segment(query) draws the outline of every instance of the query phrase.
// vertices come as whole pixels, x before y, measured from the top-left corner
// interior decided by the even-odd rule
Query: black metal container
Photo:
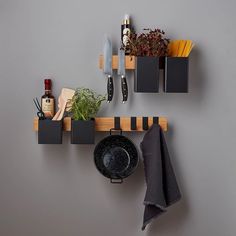
[[[38,144],[62,144],[62,137],[63,121],[55,121],[47,119],[43,120],[40,120],[39,118],[38,127]]]
[[[136,57],[135,79],[134,82],[134,90],[135,92],[146,93],[157,93],[159,90],[159,57],[153,57],[145,56],[143,57]]]
[[[189,63],[189,58],[187,57],[166,57],[165,62],[164,83],[163,82],[164,89],[163,87],[164,92],[169,93],[187,93],[188,91]]]
[[[71,144],[94,144],[95,142],[95,120],[93,119],[85,121],[79,120],[72,120],[71,123]]]

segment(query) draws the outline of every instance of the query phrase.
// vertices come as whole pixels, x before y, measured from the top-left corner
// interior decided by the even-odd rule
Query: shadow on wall
[[[129,225],[134,228],[141,227],[144,208],[143,202],[145,194],[146,188],[143,165],[142,155],[140,151],[139,145],[145,133],[123,133],[129,138],[134,141],[139,152],[140,160],[138,167],[134,173],[126,179],[124,179],[124,184],[110,184],[110,180],[104,177],[98,173],[102,191],[107,192],[106,196],[110,196],[110,199],[119,205],[125,207],[122,209],[128,209],[130,210],[124,214],[130,215]],[[175,155],[171,156],[172,162],[179,184],[183,197],[180,202],[175,204],[168,209],[167,213],[160,216],[160,218],[154,219],[152,223],[146,227],[147,235],[156,235],[157,233],[162,234],[166,232],[170,233],[171,229],[176,232],[176,228],[181,227],[181,224],[187,216],[188,212],[187,192],[184,188],[184,178],[181,174],[180,166],[176,160],[179,160],[178,155],[173,150],[172,144],[171,140],[174,132],[173,127],[170,126],[167,134],[165,134],[167,143],[170,153],[175,153]],[[46,145],[42,148],[44,155],[44,159],[45,167],[49,168],[51,172],[60,175],[68,170],[70,161],[70,152],[71,148],[70,141],[70,134],[64,135],[63,145],[58,145],[55,153],[55,145]],[[80,168],[87,172],[93,171],[97,171],[92,159],[93,158],[81,158],[81,156],[88,156],[88,151],[95,147],[90,145],[76,145],[74,146],[76,153],[80,152],[80,157],[75,159],[79,164]],[[96,142],[100,141],[103,137],[108,135],[108,133],[97,133]],[[137,217],[132,217],[133,213],[137,215]],[[139,222],[137,226],[137,218]]]
[[[206,64],[202,59],[202,55],[200,50],[196,47],[195,51],[194,49],[190,57],[189,79],[189,90],[191,94],[190,98],[190,102],[199,101],[201,102],[205,100],[206,90],[207,77],[204,71],[206,71],[205,70],[204,66]]]
[[[60,145],[54,144],[39,144],[43,147],[41,149],[43,158],[44,158],[45,163],[48,168],[53,168],[51,169],[57,168],[61,168],[63,169],[68,166],[69,162],[68,161],[68,155],[70,148],[70,147],[67,143],[68,138],[68,134],[64,132],[63,137],[63,144],[58,144]]]
[[[187,216],[189,211],[188,197],[185,188],[185,179],[180,168],[178,153],[175,152],[172,143],[172,139],[174,136],[174,129],[170,124],[168,131],[165,135],[172,162],[183,197],[182,197],[181,201],[168,208],[168,211],[159,218],[155,219],[151,224],[147,226],[146,231],[147,235],[157,235],[172,234],[177,236],[178,227],[182,227],[182,223]],[[109,179],[103,178],[101,175],[101,184],[104,185],[103,190],[107,191],[110,197],[117,201],[123,201],[124,198],[126,202],[135,201],[135,204],[138,204],[137,209],[142,209],[140,216],[143,217],[144,206],[143,205],[143,201],[146,189],[142,160],[140,157],[140,163],[134,174],[125,179],[123,184],[113,186],[109,184]],[[182,105],[190,102],[192,107],[194,105],[199,105],[204,101],[206,93],[204,89],[207,82],[206,77],[203,72],[204,70],[201,59],[201,54],[198,50],[194,50],[191,56],[190,71],[190,94],[184,94],[189,97],[186,100],[186,96],[173,95],[180,98],[175,100],[175,103],[183,101]],[[60,155],[56,155],[54,145],[46,146],[43,150],[45,157],[45,161],[48,168],[56,169],[61,168],[66,168],[69,163],[68,159],[70,154],[69,134],[67,134],[63,141],[64,145],[57,145],[57,153]],[[139,150],[139,154],[141,158],[139,146],[144,134],[138,135],[134,133],[123,133],[133,140]],[[80,158],[79,161],[85,169],[91,169],[92,165],[91,159],[85,158]],[[87,155],[87,151],[92,147],[84,147],[80,146],[80,154]],[[102,139],[102,137],[109,134],[104,134],[97,133],[97,141]],[[138,227],[134,217],[132,222],[130,222],[130,226]],[[169,96],[169,100],[173,102],[173,97]],[[94,165],[93,171],[97,171]],[[131,103],[133,103],[131,95]],[[140,224],[142,221],[140,218]]]
[[[207,64],[202,58],[202,52],[196,47],[191,54],[189,58],[189,92],[185,94],[178,94],[172,93],[174,94],[168,94],[171,102],[175,102],[176,107],[177,106],[179,105],[183,106],[184,105],[193,107],[195,105],[199,106],[200,105],[205,101],[207,82],[208,82],[206,73],[205,64]],[[174,101],[172,96],[176,97],[175,98]]]
[[[179,202],[168,208],[167,212],[162,215],[151,223],[147,228],[147,235],[151,236],[154,235],[174,235],[178,236],[178,228],[182,227],[181,223],[186,219],[189,212],[189,205],[187,192],[188,192],[185,188],[185,178],[181,170],[180,163],[177,161],[181,159],[180,158],[177,153],[174,149],[172,139],[175,137],[174,132],[174,128],[168,123],[168,132],[165,134],[168,147],[173,167],[175,171],[179,186],[182,194],[182,198]],[[176,101],[183,101],[182,105],[187,103],[191,103],[191,106],[200,105],[204,102],[206,93],[205,90],[207,82],[207,77],[204,73],[204,69],[203,62],[201,59],[201,52],[198,50],[194,50],[190,58],[190,72],[189,76],[190,80],[189,89],[190,94],[184,94],[189,97],[187,100],[185,96],[180,96]]]
[[[112,200],[118,204],[123,205],[127,204],[130,210],[135,210],[132,212],[126,212],[126,214],[130,214],[129,221],[130,227],[137,227],[137,218],[131,216],[136,212],[138,216],[140,224],[140,231],[141,229],[142,220],[144,209],[143,202],[146,190],[146,186],[143,165],[142,155],[140,151],[139,145],[144,135],[144,133],[138,135],[134,133],[125,134],[138,145],[136,145],[139,150],[140,161],[139,165],[134,174],[133,174],[126,179],[124,179],[124,183],[119,185],[115,184],[109,184],[109,179],[101,177],[101,184],[105,187],[101,188],[108,193],[107,194]],[[188,207],[187,194],[184,188],[185,185],[183,176],[181,175],[181,171],[177,161],[173,161],[173,159],[178,160],[178,155],[174,155],[172,159],[173,168],[174,168],[183,197],[182,197],[181,201],[168,208],[168,212],[153,220],[150,225],[148,225],[146,229],[147,235],[157,235],[157,233],[163,234],[169,232],[171,227],[174,231],[176,234],[176,229],[181,226],[181,224],[187,216],[188,212]],[[171,155],[173,148],[171,144],[171,140],[174,132],[172,127],[170,125],[167,138],[167,144]],[[130,202],[132,203],[130,207]]]

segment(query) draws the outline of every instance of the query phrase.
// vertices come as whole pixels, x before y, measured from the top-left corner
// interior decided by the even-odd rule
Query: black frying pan
[[[111,183],[122,183],[123,179],[127,177],[133,173],[137,166],[139,161],[138,153],[136,148],[132,141],[126,137],[122,135],[122,130],[120,135],[112,135],[111,133],[112,129],[111,128],[110,135],[99,142],[95,148],[94,153],[94,158],[95,164],[100,173],[111,180]]]

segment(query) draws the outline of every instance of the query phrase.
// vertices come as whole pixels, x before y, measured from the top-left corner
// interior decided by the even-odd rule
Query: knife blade
[[[108,75],[107,76],[107,95],[108,93],[107,102],[109,103],[112,101],[114,90],[113,80],[112,75],[113,75],[112,64],[112,43],[108,36],[105,36],[104,49],[103,47],[104,65],[104,74]]]
[[[128,97],[128,87],[126,78],[125,67],[125,51],[120,47],[118,50],[119,63],[118,68],[118,75],[122,76],[121,77],[121,86],[123,99],[122,102],[125,103],[127,101]]]

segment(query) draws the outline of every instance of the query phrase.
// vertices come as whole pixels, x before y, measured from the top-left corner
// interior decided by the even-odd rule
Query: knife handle
[[[121,86],[123,99],[122,102],[125,103],[127,101],[128,97],[128,88],[127,81],[125,76],[121,76]]]
[[[114,91],[113,79],[112,76],[108,76],[107,85],[107,92],[108,96],[107,101],[109,103],[111,102],[113,97]]]

